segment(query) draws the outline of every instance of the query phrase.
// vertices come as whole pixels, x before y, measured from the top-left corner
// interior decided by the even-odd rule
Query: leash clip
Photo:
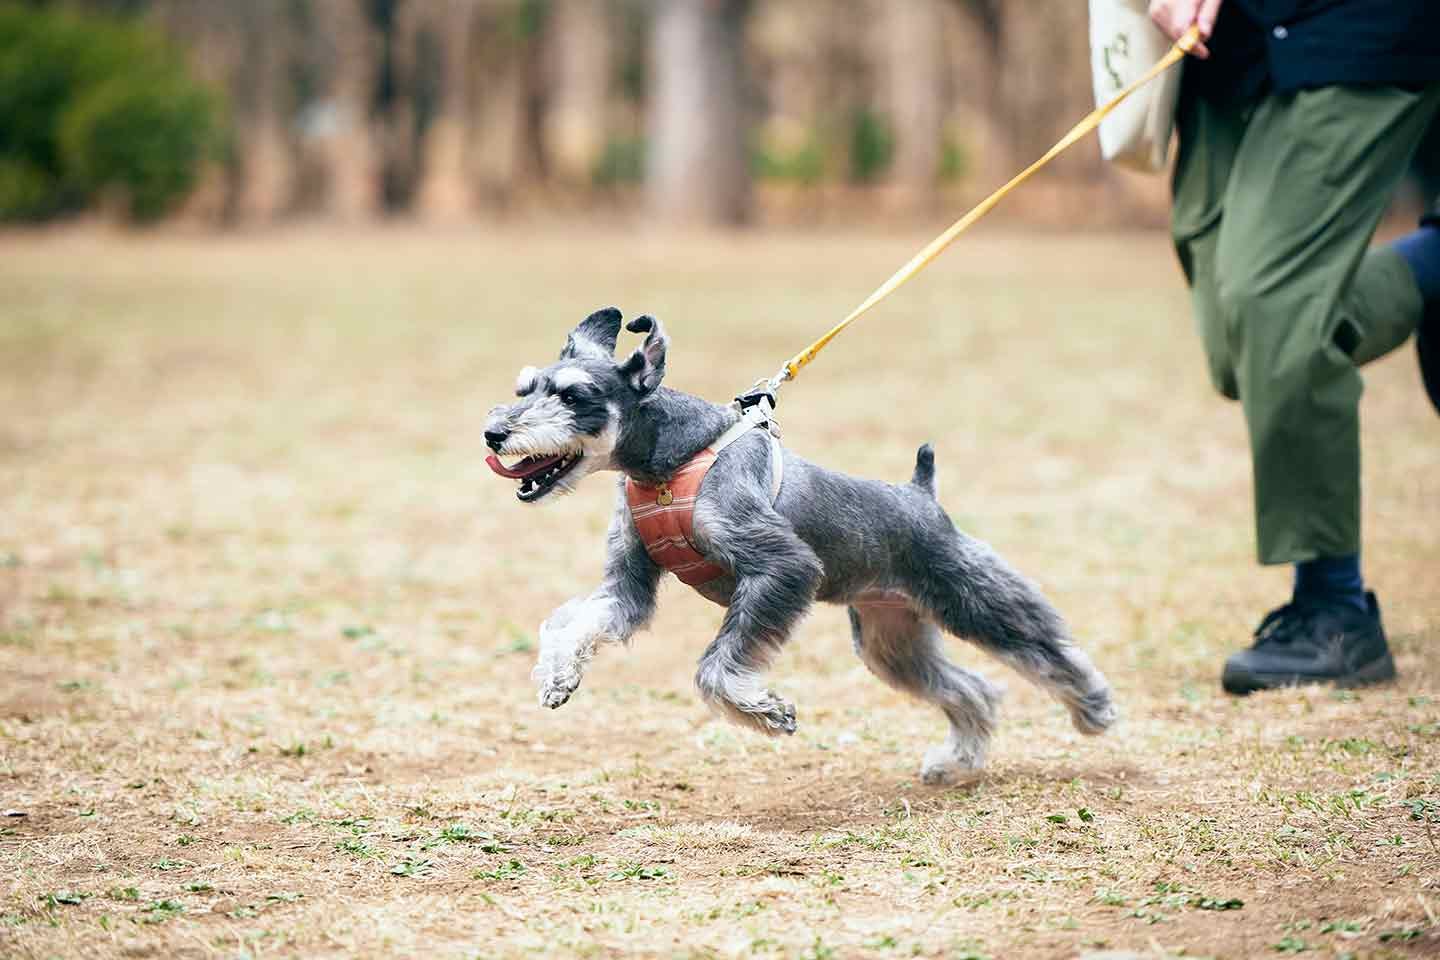
[[[732,404],[740,414],[743,421],[748,421],[755,426],[763,426],[770,434],[778,439],[780,435],[780,426],[774,415],[776,403],[776,395],[771,381],[761,380],[755,383],[749,391],[735,398]]]
[[[762,380],[746,393],[736,397],[734,401],[739,411],[743,414],[747,413],[753,408],[760,406],[767,420],[776,407],[776,396]]]

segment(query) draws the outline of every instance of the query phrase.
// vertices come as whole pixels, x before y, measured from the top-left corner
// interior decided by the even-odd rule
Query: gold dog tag
[[[673,504],[673,494],[668,485],[669,484],[661,484],[659,488],[656,503],[663,507]]]

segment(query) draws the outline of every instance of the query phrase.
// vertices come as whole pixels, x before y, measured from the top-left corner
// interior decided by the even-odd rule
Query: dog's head
[[[591,314],[569,334],[558,361],[544,368],[524,367],[516,382],[517,402],[491,409],[484,434],[487,445],[495,452],[487,461],[496,474],[518,481],[517,498],[531,504],[556,493],[570,493],[587,474],[609,468],[625,414],[657,389],[664,375],[668,339],[658,321],[647,315],[629,321],[627,330],[646,333],[645,341],[621,364],[613,358],[623,315],[617,308],[606,308]],[[507,464],[500,458],[518,458]]]

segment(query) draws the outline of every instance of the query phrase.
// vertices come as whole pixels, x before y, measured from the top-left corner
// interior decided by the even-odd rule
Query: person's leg
[[[1386,253],[1404,265],[1396,269],[1408,270],[1422,302],[1422,319],[1417,331],[1417,350],[1424,385],[1433,404],[1440,412],[1440,215],[1433,214],[1422,220],[1418,230],[1400,239]]]
[[[1367,252],[1345,297],[1344,309],[1348,314],[1366,317],[1363,335],[1351,354],[1352,360],[1358,365],[1369,363],[1400,346],[1415,332],[1423,312],[1423,296],[1412,270],[1395,246],[1373,248]]]
[[[1242,142],[1251,107],[1244,104],[1217,104],[1194,97],[1183,98],[1176,118],[1179,146],[1172,186],[1172,241],[1191,292],[1193,317],[1204,349],[1211,381],[1217,391],[1233,401],[1239,398],[1226,319],[1219,307],[1216,256],[1223,215],[1223,201],[1232,165]]]
[[[1440,225],[1428,218],[1420,228],[1397,241],[1382,253],[1389,253],[1398,258],[1410,272],[1421,299],[1427,302],[1440,298]]]
[[[1252,118],[1227,183],[1224,219],[1216,254],[1220,306],[1232,331],[1237,380],[1251,438],[1260,560],[1264,563],[1299,562],[1357,554],[1360,547],[1358,402],[1362,386],[1353,355],[1374,331],[1417,324],[1415,289],[1384,289],[1384,259],[1355,280],[1369,241],[1440,98],[1440,89],[1418,94],[1394,88],[1330,87],[1263,99]]]
[[[1218,308],[1224,317],[1237,385],[1250,434],[1260,562],[1297,564],[1293,602],[1265,619],[1254,648],[1230,659],[1224,685],[1235,692],[1306,679],[1364,682],[1393,675],[1375,603],[1365,592],[1360,572],[1360,460],[1358,403],[1362,387],[1357,365],[1401,343],[1420,320],[1420,296],[1403,258],[1385,250],[1367,257],[1367,246],[1429,118],[1440,101],[1440,88],[1423,94],[1391,88],[1334,87],[1266,97],[1252,114],[1227,182],[1215,259]],[[1327,652],[1323,640],[1337,634],[1348,639]],[[1282,656],[1267,643],[1283,638]]]

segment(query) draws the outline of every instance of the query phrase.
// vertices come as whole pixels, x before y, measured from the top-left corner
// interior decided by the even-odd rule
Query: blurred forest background
[[[665,223],[814,222],[874,215],[934,217],[978,197],[1039,154],[1091,106],[1086,4],[1071,0],[248,0],[0,0],[0,220],[37,220],[94,208],[141,220],[173,213],[217,223],[255,223],[309,216],[354,221],[393,216],[440,221],[635,210]],[[1074,224],[1161,223],[1166,209],[1165,180],[1117,174],[1089,144],[1063,157],[1006,208],[1027,218]]]

